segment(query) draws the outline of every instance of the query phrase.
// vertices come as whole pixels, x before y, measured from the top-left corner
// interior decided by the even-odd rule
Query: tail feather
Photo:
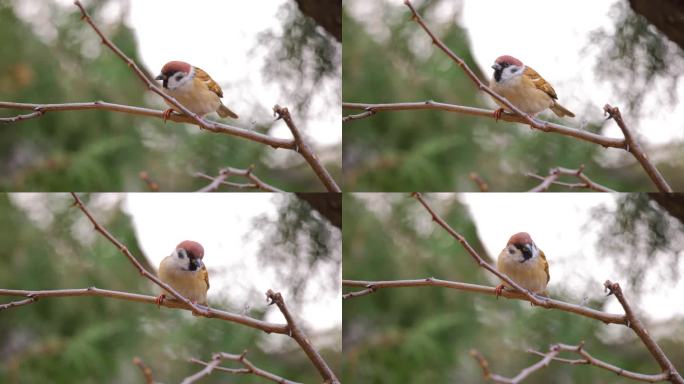
[[[567,116],[571,117],[575,117],[575,114],[570,111],[561,105],[557,103],[554,103],[550,108],[557,116],[562,117]]]
[[[220,117],[230,117],[234,119],[238,119],[238,115],[233,112],[228,108],[224,105],[222,103],[217,112]]]

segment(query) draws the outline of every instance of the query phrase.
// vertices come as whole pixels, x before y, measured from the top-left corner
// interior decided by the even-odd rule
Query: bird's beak
[[[193,265],[195,269],[193,270],[200,269],[201,269],[203,265],[202,261],[200,259],[192,258],[191,257],[190,261],[192,265]]]
[[[502,66],[500,64],[496,63],[490,67],[497,71],[502,69]]]
[[[166,80],[167,78],[164,74],[160,74],[154,79],[157,80]]]

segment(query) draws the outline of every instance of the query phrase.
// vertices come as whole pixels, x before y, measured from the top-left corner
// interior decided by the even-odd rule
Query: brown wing
[[[546,272],[547,281],[547,285],[550,279],[550,276],[548,263],[546,259],[545,254],[540,249],[540,254],[542,261],[543,259],[545,274]]]
[[[205,266],[204,265],[200,271],[201,275],[203,278],[206,284],[206,289],[208,290],[210,287],[208,275],[208,272]]]
[[[221,98],[223,97],[222,89],[220,87],[205,71],[195,66],[195,74],[196,78],[204,82],[210,90],[216,94]]]
[[[549,83],[543,78],[533,69],[527,66],[523,72],[523,76],[527,79],[533,83],[536,88],[541,90],[548,94],[552,99],[558,99],[555,91]]]

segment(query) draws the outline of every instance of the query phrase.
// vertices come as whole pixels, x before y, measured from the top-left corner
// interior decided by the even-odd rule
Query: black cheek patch
[[[189,270],[192,271],[196,271],[198,269],[198,265],[194,259],[193,258],[189,258]]]

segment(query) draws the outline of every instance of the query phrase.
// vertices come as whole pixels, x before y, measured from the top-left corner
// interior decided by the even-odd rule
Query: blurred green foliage
[[[309,383],[321,381],[317,371],[295,343],[281,335],[267,335],[260,331],[236,324],[217,320],[194,317],[188,312],[99,297],[45,298],[31,305],[0,311],[0,383],[130,383],[143,381],[139,369],[131,363],[134,356],[138,356],[151,368],[158,382],[176,382],[202,368],[185,360],[190,357],[208,360],[213,352],[222,351],[238,353],[248,349],[248,357],[255,365],[292,380]],[[63,194],[34,195],[20,209],[7,194],[0,194],[0,238],[5,244],[1,255],[0,288],[30,290],[95,287],[155,295],[159,289],[140,276],[127,259],[109,242],[94,231],[81,212],[72,206],[72,198]],[[139,257],[141,253],[130,217],[121,211],[122,201],[119,196],[83,196],[84,201],[100,223]],[[201,382],[206,383],[232,382],[250,383],[260,381],[252,376],[237,376],[216,372]],[[337,372],[340,368],[339,349],[317,345],[322,355]],[[250,316],[264,318],[264,302],[250,310]],[[231,308],[229,303],[213,302],[219,308]],[[10,298],[2,296],[0,303],[9,302]],[[146,258],[139,258],[143,264],[148,264]]]
[[[281,33],[276,33],[273,29],[264,31],[258,36],[259,45],[267,47],[268,53],[262,71],[267,78],[279,84],[284,94],[295,103],[296,108],[306,114],[313,98],[326,97],[319,90],[327,80],[333,80],[333,84],[336,88],[328,94],[334,97],[329,101],[339,106],[341,93],[341,45],[311,18],[305,15],[300,11],[296,2],[291,1],[283,4],[278,11],[278,18],[283,20]]]
[[[343,382],[366,383],[480,383],[484,381],[479,366],[468,352],[475,348],[488,359],[492,372],[513,377],[522,369],[538,361],[539,357],[526,353],[527,348],[546,352],[548,345],[560,342],[576,345],[582,341],[593,356],[624,368],[647,373],[658,373],[658,366],[641,343],[629,330],[564,312],[530,307],[529,303],[434,287],[383,289],[369,295],[343,301]],[[413,279],[431,277],[477,284],[493,285],[498,282],[475,263],[462,246],[431,220],[424,208],[406,194],[346,194],[344,198],[344,229],[343,234],[344,278],[356,280],[380,280]],[[593,367],[553,363],[526,379],[524,383],[621,383],[626,381],[612,373]],[[427,199],[434,209],[480,253],[484,252],[467,208],[460,203],[457,195],[426,195]],[[681,319],[674,319],[667,323],[648,322],[650,334],[659,336],[658,341],[677,367],[684,367],[684,343]],[[601,309],[613,297],[583,304]],[[551,291],[552,296],[563,299],[567,294],[555,287]]]
[[[158,182],[162,191],[196,190],[209,183],[192,175],[198,171],[213,174],[226,165],[245,169],[254,163],[256,174],[265,181],[284,190],[319,191],[324,188],[313,172],[297,154],[277,152],[277,161],[272,148],[239,138],[200,131],[198,127],[155,119],[104,111],[70,111],[48,113],[42,117],[0,127],[0,189],[11,191],[146,191],[148,186],[137,175],[144,170]],[[103,100],[114,103],[161,108],[154,97],[120,59],[102,45],[93,30],[80,20],[80,13],[72,4],[60,5],[54,2],[34,0],[21,1],[0,0],[0,100],[33,103],[59,103]],[[106,35],[128,55],[140,64],[139,55],[133,31],[124,22],[126,3],[119,4],[124,10],[118,19],[102,17],[110,1],[88,2],[90,13]],[[19,6],[30,9],[45,20],[40,24],[20,18],[16,10]],[[265,133],[281,121],[266,120],[266,125],[259,124],[253,129]],[[340,163],[325,165],[337,180],[341,174]],[[2,117],[28,112],[1,110]],[[45,37],[45,29],[55,32],[53,37]],[[324,153],[318,153],[319,158],[332,158]]]
[[[610,28],[599,28],[591,33],[588,47],[597,45],[602,47],[594,70],[599,76],[613,86],[614,92],[628,101],[628,108],[633,116],[638,114],[647,98],[657,97],[662,104],[674,104],[678,102],[678,83],[684,69],[684,51],[660,32],[644,17],[635,13],[627,1],[618,1],[611,7],[610,16],[616,23]],[[654,81],[661,81],[668,85],[664,89],[654,86]],[[631,79],[631,81],[619,81],[622,79]]]
[[[343,129],[344,158],[344,189],[350,191],[477,191],[477,185],[467,177],[475,171],[496,191],[523,191],[536,186],[539,182],[523,175],[528,172],[546,174],[550,168],[559,166],[577,168],[584,163],[587,175],[597,182],[617,190],[636,191],[650,191],[655,189],[642,169],[624,154],[620,154],[625,161],[615,161],[616,150],[563,136],[535,131],[526,126],[442,111],[395,111],[379,113],[369,118],[345,123]],[[369,19],[360,21],[350,15],[348,2],[343,9],[343,98],[344,102],[385,103],[431,100],[467,106],[493,108],[486,95],[479,92],[464,72],[440,50],[430,43],[429,37],[411,18],[409,9],[401,4],[384,2],[364,7]],[[490,74],[480,73],[471,51],[472,42],[459,20],[459,7],[445,7],[452,1],[434,0],[414,4],[431,29],[485,81]],[[684,189],[684,152],[665,146],[649,149],[649,153],[660,153],[655,160],[661,172],[675,190]],[[607,122],[589,122],[583,129],[599,132]],[[360,112],[352,110],[343,110],[344,115]],[[551,190],[566,191],[563,187],[553,186]],[[452,14],[444,11],[451,8],[457,10]]]
[[[273,220],[264,215],[254,219],[253,227],[258,228],[268,241],[262,243],[258,257],[262,262],[288,272],[277,276],[278,284],[291,287],[295,300],[288,300],[289,305],[297,307],[300,303],[296,301],[296,297],[303,295],[307,290],[319,290],[319,287],[312,287],[313,283],[310,277],[314,274],[324,273],[331,278],[324,282],[324,290],[338,290],[340,285],[339,277],[342,265],[341,244],[341,231],[333,226],[306,202],[293,194],[277,194],[275,197],[279,206],[278,216]]]

